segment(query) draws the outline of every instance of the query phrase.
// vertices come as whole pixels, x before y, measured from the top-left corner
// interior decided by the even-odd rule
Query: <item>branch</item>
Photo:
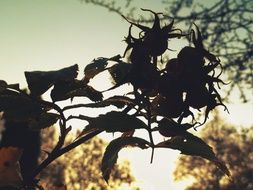
[[[32,178],[32,179],[36,178],[36,176],[52,162],[56,159],[64,154],[80,145],[85,142],[94,137],[102,132],[102,130],[99,130],[92,132],[84,136],[70,144],[63,148],[53,152],[49,154],[47,158],[39,165],[33,173]]]

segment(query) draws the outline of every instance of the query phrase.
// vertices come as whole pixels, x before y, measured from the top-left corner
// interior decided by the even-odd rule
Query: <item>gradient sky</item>
[[[4,79],[9,83],[13,83],[20,82],[22,87],[26,87],[23,71],[44,70],[50,70],[59,69],[77,63],[81,72],[86,64],[96,57],[110,57],[119,54],[123,54],[126,45],[121,40],[127,35],[129,24],[118,15],[109,12],[102,8],[91,5],[84,4],[77,0],[0,0],[0,79]],[[141,183],[145,186],[144,190],[160,190],[172,188],[174,189],[179,187],[172,183],[172,177],[171,175],[178,152],[174,151],[157,151],[153,165],[149,165],[150,152],[141,153],[136,149],[129,151],[123,151],[122,156],[130,159],[134,168],[134,173]],[[224,117],[237,124],[253,124],[253,118],[248,117],[253,115],[252,105],[229,104],[231,114]],[[158,1],[148,0],[142,5],[143,1],[139,1],[139,5],[145,8],[151,8],[156,11],[162,11],[159,8],[160,4],[154,3]]]

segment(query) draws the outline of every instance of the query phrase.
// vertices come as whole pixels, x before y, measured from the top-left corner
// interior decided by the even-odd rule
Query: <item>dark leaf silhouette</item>
[[[2,90],[3,91],[7,89],[7,88],[19,91],[20,90],[19,85],[18,83],[12,84],[7,84],[7,82],[3,80],[0,80],[0,94]]]
[[[165,148],[169,148],[173,149],[180,150],[182,154],[184,154],[194,156],[199,156],[203,158],[207,159],[213,162],[225,173],[229,176],[230,176],[229,170],[228,169],[222,161],[218,160],[216,156],[213,151],[212,147],[208,145],[201,139],[189,133],[186,134],[188,135],[178,136],[172,137],[172,138],[166,141],[158,143],[156,146],[158,147]]]
[[[84,72],[84,81],[88,83],[90,79],[91,79],[101,72],[105,70],[108,64],[108,61],[118,61],[120,59],[120,55],[117,55],[111,58],[106,58],[102,57],[95,59],[89,64],[85,67]]]
[[[0,80],[0,92],[6,89],[8,85],[4,80]]]
[[[75,97],[88,97],[90,100],[95,101],[101,101],[103,96],[102,97],[102,93],[99,92],[94,89],[90,86],[89,86],[83,81],[75,80],[71,80],[73,81],[61,81],[55,84],[54,87],[51,92],[51,97],[54,102],[64,100],[71,98],[71,100]]]
[[[135,100],[132,99],[128,97],[124,96],[115,96],[111,97],[102,101],[94,103],[84,104],[82,105],[85,107],[97,108],[102,107],[110,106],[112,105],[117,107],[118,108],[122,108],[127,105],[130,106],[134,106],[135,104]]]
[[[70,81],[74,80],[77,76],[78,72],[78,66],[76,63],[75,65],[68,67],[55,71],[49,71],[47,72],[41,71],[25,72],[25,75],[27,83],[32,95],[36,96],[40,96],[56,83],[60,81]]]
[[[37,129],[35,130],[43,129],[49,127],[53,125],[57,122],[60,117],[59,114],[51,113],[42,113],[38,118],[34,119],[29,122],[29,127],[32,129]]]
[[[167,119],[163,118],[162,120],[158,122],[158,130],[160,134],[166,137],[180,136],[187,137],[189,133],[189,132],[185,131],[188,130],[190,128],[191,128],[195,125],[189,124],[179,124],[174,121],[171,119]]]
[[[116,163],[118,158],[118,152],[123,148],[127,146],[134,146],[144,149],[148,148],[149,142],[143,139],[136,137],[121,137],[111,141],[109,145],[107,147],[104,154],[102,161],[101,170],[104,178],[106,182],[108,182],[110,175],[111,171]]]
[[[93,128],[98,129],[102,129],[106,131],[107,132],[124,132],[131,131],[135,129],[139,129],[143,128],[143,129],[147,128],[146,124],[142,121],[134,116],[121,112],[112,111],[110,112],[109,112],[104,115],[100,115],[96,118],[92,118],[92,120],[88,120],[89,124],[89,125],[86,126],[86,129],[91,129]]]
[[[113,67],[108,68],[108,70],[112,77],[114,82],[115,83],[117,87],[125,83],[130,82],[131,78],[130,80],[130,74],[132,67],[132,65],[127,63],[121,62],[119,62],[119,63],[112,66]]]

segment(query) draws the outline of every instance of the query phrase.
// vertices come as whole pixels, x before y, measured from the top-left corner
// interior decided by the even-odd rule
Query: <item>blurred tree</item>
[[[214,147],[214,151],[216,152],[218,158],[222,160],[227,164],[229,169],[231,173],[231,180],[226,176],[213,164],[203,159],[196,157],[183,156],[178,160],[176,168],[174,174],[176,180],[182,180],[188,177],[193,177],[194,181],[186,190],[247,190],[253,190],[253,131],[253,127],[249,128],[241,128],[241,130],[238,130],[234,127],[230,125],[222,123],[221,119],[217,115],[201,132],[203,138],[210,146]]]
[[[166,15],[164,19],[174,19],[174,22],[184,28],[184,32],[188,32],[192,25],[194,23],[198,25],[205,41],[205,44],[208,49],[222,60],[223,66],[227,74],[227,80],[231,82],[230,89],[226,92],[229,94],[236,86],[241,93],[241,99],[245,102],[250,98],[245,95],[245,89],[253,89],[253,42],[253,0],[217,0],[211,1],[189,0],[164,0],[160,2],[160,7],[164,7],[164,10],[156,10],[162,12]],[[122,2],[123,1],[107,0],[81,0],[82,2],[94,4],[105,8],[120,15],[126,15],[127,18],[132,21],[145,22],[153,22],[153,17],[147,18],[145,13],[137,11],[140,6],[140,1],[130,0]],[[148,5],[141,5],[144,9]]]
[[[112,173],[111,178],[108,185],[104,180],[101,175],[100,166],[103,153],[107,143],[103,140],[98,137],[94,137],[93,139],[71,151],[65,154],[51,164],[42,172],[40,177],[42,180],[43,186],[46,190],[53,189],[64,184],[66,184],[68,190],[108,190],[119,189],[120,186],[124,184],[130,187],[131,185],[131,189],[138,190],[139,188],[131,184],[135,180],[130,171],[130,166],[128,161],[124,161],[117,166]],[[52,127],[45,130],[43,134],[43,145],[42,150],[49,151],[55,145],[57,136],[54,128]],[[67,139],[67,143],[68,143],[74,140],[74,137]],[[42,159],[45,155],[43,153],[41,157]]]

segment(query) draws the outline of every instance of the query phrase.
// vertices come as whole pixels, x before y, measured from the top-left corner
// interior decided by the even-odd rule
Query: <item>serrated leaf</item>
[[[118,154],[121,149],[127,146],[133,146],[138,147],[142,149],[145,149],[149,147],[149,142],[143,139],[136,137],[121,137],[111,141],[109,145],[107,147],[103,156],[101,168],[102,174],[105,181],[108,182],[110,175],[111,171],[116,163],[118,158]]]
[[[130,81],[129,74],[132,68],[132,65],[127,63],[121,62],[119,62],[119,63],[112,66],[113,67],[108,68],[108,70],[111,75],[113,80],[116,85],[119,84],[123,84]]]
[[[102,57],[95,59],[89,64],[85,67],[84,72],[84,81],[89,82],[89,80],[96,76],[98,74],[102,72],[107,69],[108,61],[113,61],[119,63],[123,62],[120,60],[121,56],[120,55],[116,55],[116,56],[109,58]]]
[[[78,71],[78,66],[76,63],[75,65],[68,67],[55,71],[41,71],[25,72],[25,75],[27,83],[32,95],[39,96],[46,92],[46,91],[56,83],[60,81],[69,81],[73,80],[77,77]]]
[[[117,107],[118,108],[122,108],[127,105],[131,105],[134,106],[135,104],[134,100],[130,98],[123,96],[114,96],[112,97],[99,102],[95,103],[84,104],[85,107],[97,108],[102,107],[110,106],[112,105]]]
[[[31,122],[30,120],[29,127],[32,129],[43,129],[49,127],[53,125],[57,122],[60,117],[60,115],[55,113],[42,113],[38,118],[34,119]]]
[[[230,175],[229,171],[224,163],[218,159],[213,151],[213,149],[201,139],[187,132],[187,135],[181,136],[176,136],[166,141],[158,143],[155,147],[165,148],[169,148],[182,151],[181,152],[181,154],[189,155],[194,156],[199,156],[203,158],[207,159],[215,163],[217,167],[218,167],[225,173],[229,176]]]
[[[73,81],[63,82],[59,82],[54,85],[54,87],[51,92],[51,97],[54,102],[64,100],[71,98],[72,99],[75,97],[88,97],[90,100],[95,101],[101,101],[103,97],[102,93],[97,91],[90,86],[83,82],[85,81],[74,80]]]
[[[99,73],[105,70],[107,65],[108,65],[108,58],[106,58],[100,57],[102,58],[95,59],[89,64],[85,67],[84,72],[84,80],[87,82]]]
[[[119,62],[121,57],[120,55],[116,55],[116,56],[110,58],[106,58],[102,57],[95,59],[89,64],[85,67],[84,72],[84,81],[86,81],[88,83],[90,79],[91,79],[101,72],[105,70],[108,64],[108,61],[112,61]]]
[[[96,128],[105,130],[107,132],[124,132],[131,131],[134,129],[136,129],[147,128],[146,124],[142,121],[134,116],[121,112],[120,112],[113,111],[109,112],[104,115],[100,115],[96,118],[93,118],[90,122],[89,120],[89,125],[86,126],[86,129],[89,129]]]

